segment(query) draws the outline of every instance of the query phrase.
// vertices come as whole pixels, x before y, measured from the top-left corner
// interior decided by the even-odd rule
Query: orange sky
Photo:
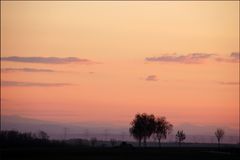
[[[232,128],[238,128],[239,88],[239,56],[237,62],[233,60],[232,52],[239,55],[239,2],[91,2],[33,2],[1,2],[1,57],[19,56],[18,62],[11,60],[1,60],[1,96],[2,114],[7,115],[11,114],[46,120],[72,122],[83,122],[87,121],[100,122],[106,122],[119,125],[128,125],[135,113],[144,112],[165,116],[174,124],[187,123],[202,125],[228,126]],[[88,59],[90,63],[74,63],[67,62],[62,64],[50,63],[24,63],[21,57],[56,57],[60,58],[75,57],[82,59]],[[53,72],[40,71],[27,72],[25,68],[38,69],[49,69]],[[16,82],[28,82],[21,86],[16,86]],[[208,58],[192,57],[195,53]],[[7,68],[11,68],[13,70],[2,72]],[[15,81],[10,85],[6,85],[9,81]],[[160,59],[154,60],[147,60],[154,57]]]

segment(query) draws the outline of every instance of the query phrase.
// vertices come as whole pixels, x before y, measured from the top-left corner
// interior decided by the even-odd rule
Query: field
[[[145,160],[155,160],[162,159],[171,160],[175,159],[194,160],[214,160],[212,159],[221,160],[232,160],[239,159],[240,155],[239,148],[235,147],[226,147],[219,150],[218,148],[196,147],[192,148],[186,147],[179,148],[179,147],[150,148],[125,147],[127,148],[117,147],[112,148],[108,147],[89,147],[85,148],[71,147],[56,147],[52,148],[48,147],[35,148],[37,147],[31,148],[27,147],[25,148],[18,148],[7,148],[1,149],[1,159],[6,160],[66,160],[79,160],[83,159],[90,160],[110,160],[114,159],[119,160],[128,160],[132,159]]]

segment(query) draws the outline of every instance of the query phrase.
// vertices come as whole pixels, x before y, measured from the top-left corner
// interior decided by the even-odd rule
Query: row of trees
[[[173,125],[169,122],[167,121],[165,117],[156,117],[152,114],[149,115],[145,113],[141,114],[136,114],[134,120],[130,123],[131,127],[129,129],[130,135],[134,137],[138,142],[140,147],[143,141],[144,146],[146,146],[147,140],[151,137],[155,137],[158,141],[159,147],[161,147],[161,141],[162,139],[166,139],[168,135],[172,132],[173,128]],[[183,130],[179,130],[176,134],[176,139],[180,146],[183,140],[185,140],[186,136]],[[215,137],[216,135],[218,141],[218,145],[220,146],[220,142],[224,135],[224,133],[223,129],[217,129],[216,133],[215,131]]]
[[[22,133],[17,131],[13,131],[14,130],[10,131],[1,131],[0,134],[0,146],[36,146],[51,145],[54,143],[50,142],[49,137],[46,132],[42,131],[37,132],[36,134],[34,133]]]

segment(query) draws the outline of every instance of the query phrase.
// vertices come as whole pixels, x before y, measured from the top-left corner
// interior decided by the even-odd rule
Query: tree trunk
[[[179,147],[181,147],[181,141],[179,139],[178,145],[179,143]]]
[[[139,139],[139,147],[141,147],[141,139]]]

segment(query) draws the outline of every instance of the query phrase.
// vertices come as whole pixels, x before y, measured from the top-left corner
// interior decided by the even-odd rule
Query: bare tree
[[[218,148],[220,148],[220,142],[223,137],[225,133],[223,129],[219,128],[215,131],[215,135],[217,139],[218,143]]]
[[[170,134],[172,130],[173,126],[172,124],[167,121],[165,117],[158,117],[155,122],[155,136],[158,141],[159,147],[161,147],[161,139],[166,139],[168,134]]]
[[[184,134],[183,130],[179,131],[178,129],[176,136],[176,139],[180,147],[182,142],[183,141],[184,141],[186,137],[185,132]]]
[[[141,114],[136,114],[134,119],[133,120],[130,124],[131,124],[131,128],[129,130],[130,133],[134,138],[138,140],[139,144],[140,147],[141,145],[142,139],[145,147],[146,145],[146,141],[148,137],[149,139],[154,132],[155,130],[155,118],[153,114],[149,115],[145,113]]]

